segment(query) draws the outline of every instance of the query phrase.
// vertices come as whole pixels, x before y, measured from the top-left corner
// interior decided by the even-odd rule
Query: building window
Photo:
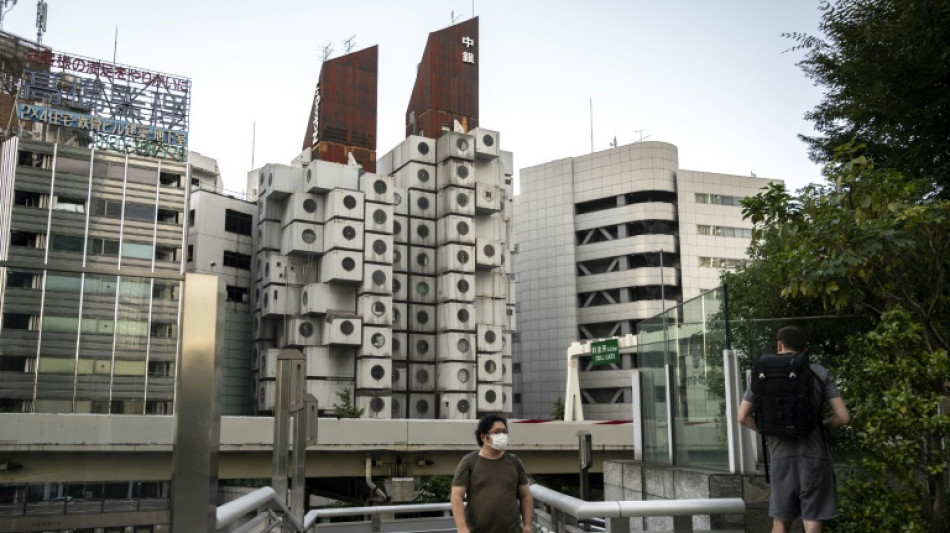
[[[248,302],[249,296],[249,289],[244,287],[240,287],[228,285],[226,287],[227,301],[232,302],[237,302],[244,303]]]
[[[513,403],[517,404],[521,404],[522,402],[522,397],[521,393],[514,393],[513,396]]]
[[[512,372],[516,374],[520,374],[522,372],[521,363],[513,363],[512,366]]]
[[[160,172],[160,185],[163,187],[173,187],[180,188],[181,184],[181,176],[177,174],[165,172]]]
[[[193,209],[189,211],[189,216],[188,221],[189,227],[193,227],[195,223],[196,213],[197,212]]]
[[[246,270],[250,270],[251,260],[251,255],[241,254],[236,252],[224,251],[223,256],[223,266],[236,268]]]
[[[226,210],[225,217],[225,231],[237,234],[251,236],[252,234],[252,215],[246,214],[231,210]]]
[[[43,208],[47,206],[47,202],[48,196],[43,194],[33,192],[16,190],[14,194],[14,204],[28,207]]]
[[[748,228],[727,227],[706,225],[698,225],[697,228],[698,235],[731,237],[748,238],[752,238],[752,229]]]
[[[194,260],[194,245],[188,245],[187,250],[187,262],[193,262]]]
[[[737,206],[741,206],[742,197],[704,193],[695,193],[695,201],[698,203],[718,205]]]
[[[84,237],[80,236],[59,235],[55,234],[51,236],[51,250],[56,251],[79,252],[83,252],[84,241]]]
[[[156,205],[150,205],[127,203],[125,209],[125,216],[126,220],[133,220],[147,222],[154,222],[156,213]]]
[[[699,257],[699,266],[704,267],[722,269],[734,269],[747,263],[747,261],[743,259],[722,258],[710,257]]]
[[[85,213],[85,200],[81,199],[68,198],[64,197],[56,197],[54,203],[53,209],[56,210],[77,213]]]
[[[175,210],[167,209],[158,209],[158,222],[166,224],[177,224],[179,221],[179,212]]]

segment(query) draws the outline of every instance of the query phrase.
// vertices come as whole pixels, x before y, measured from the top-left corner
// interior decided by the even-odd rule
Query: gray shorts
[[[771,494],[769,508],[769,515],[784,521],[791,521],[801,516],[804,520],[823,521],[837,516],[835,476],[831,461],[827,459],[801,455],[787,457],[773,458],[771,462]]]

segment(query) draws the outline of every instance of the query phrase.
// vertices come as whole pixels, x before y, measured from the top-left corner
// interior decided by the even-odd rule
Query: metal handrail
[[[216,515],[216,529],[220,530],[231,525],[249,513],[265,506],[281,515],[282,519],[288,522],[293,531],[302,533],[306,530],[293,516],[284,504],[276,498],[276,491],[270,487],[263,487],[222,505],[217,508]]]
[[[315,509],[308,512],[304,518],[304,531],[306,531],[314,525],[319,518],[326,518],[347,516],[370,515],[374,515],[384,513],[396,513],[444,511],[451,510],[451,503],[447,502],[441,503],[408,504],[398,505],[358,507]]]
[[[737,514],[745,512],[745,502],[740,498],[723,498],[628,501],[587,502],[535,484],[530,487],[533,498],[577,518],[614,518],[660,516],[688,516],[706,514]]]

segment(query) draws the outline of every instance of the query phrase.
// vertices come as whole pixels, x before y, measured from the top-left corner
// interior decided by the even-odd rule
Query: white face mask
[[[504,433],[500,433],[491,435],[492,443],[490,444],[491,448],[499,451],[503,451],[507,448],[508,442],[508,434]]]

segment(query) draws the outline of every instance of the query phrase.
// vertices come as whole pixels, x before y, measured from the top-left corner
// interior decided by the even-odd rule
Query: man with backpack
[[[809,363],[806,351],[807,341],[805,332],[797,326],[786,326],[777,333],[777,355],[765,355],[757,358],[738,412],[739,423],[766,436],[771,460],[771,488],[769,515],[773,517],[772,533],[787,533],[793,520],[802,516],[805,533],[821,533],[822,522],[837,516],[835,477],[824,436],[824,429],[831,429],[849,424],[850,416],[830,372],[821,365]],[[821,406],[826,400],[831,409],[831,417],[821,420]]]
[[[532,533],[533,502],[526,473],[519,459],[506,451],[508,440],[507,420],[499,415],[487,415],[479,421],[475,434],[479,449],[468,454],[461,460],[454,475],[450,497],[454,520],[459,533]],[[467,498],[467,508],[462,502]]]

